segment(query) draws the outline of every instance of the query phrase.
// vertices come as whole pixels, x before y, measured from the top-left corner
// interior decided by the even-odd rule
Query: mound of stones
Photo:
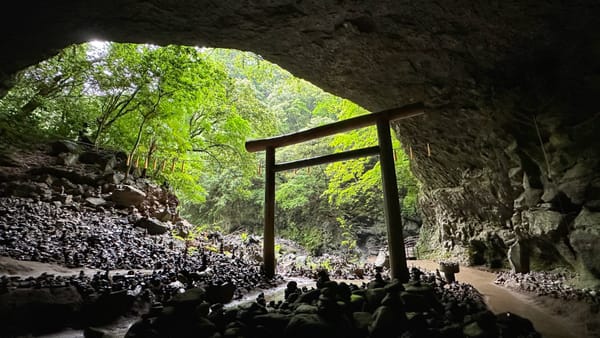
[[[82,329],[89,326],[107,325],[122,316],[138,316],[149,311],[155,311],[157,307],[184,293],[189,297],[198,289],[202,289],[204,299],[213,303],[226,303],[240,293],[240,286],[266,289],[281,283],[281,279],[265,279],[256,271],[250,271],[243,266],[232,264],[223,265],[210,264],[202,269],[192,270],[186,268],[173,270],[166,269],[147,273],[131,271],[124,274],[104,272],[98,272],[92,276],[82,273],[71,276],[56,276],[44,273],[38,277],[21,278],[4,276],[0,277],[0,336],[50,333],[68,327]]]
[[[280,337],[294,338],[299,337],[478,337],[540,337],[528,320],[509,313],[495,315],[487,309],[480,294],[469,285],[456,283],[448,284],[432,275],[413,268],[411,281],[407,283],[377,277],[367,284],[358,285],[332,281],[324,270],[319,273],[317,288],[300,289],[295,282],[289,282],[285,291],[285,300],[266,302],[264,296],[259,295],[256,300],[236,308],[224,308],[221,304],[209,302],[206,291],[200,288],[175,296],[171,300],[153,308],[131,327],[126,337]]]
[[[569,285],[568,281],[573,277],[565,273],[541,272],[518,273],[512,272],[499,272],[494,282],[499,285],[518,291],[534,294],[538,296],[548,296],[559,299],[569,300],[584,301],[590,304],[594,307],[596,312],[600,311],[600,290],[589,288],[579,288]]]
[[[66,324],[64,317],[81,324],[106,315],[98,310],[90,317],[88,309],[107,303],[106,314],[118,312],[110,307],[130,309],[134,299],[151,289],[154,298],[163,300],[172,293],[201,286],[208,291],[211,301],[226,303],[258,287],[268,287],[281,279],[265,280],[258,261],[251,257],[237,257],[225,254],[222,247],[212,250],[207,234],[199,234],[193,240],[189,237],[190,225],[178,216],[176,210],[178,200],[166,186],[158,186],[145,179],[126,177],[119,170],[125,169],[122,154],[85,147],[69,141],[60,141],[45,149],[11,156],[16,160],[0,162],[0,255],[22,260],[53,263],[72,268],[93,268],[105,271],[106,276],[87,277],[83,275],[68,278],[46,275],[33,279],[21,279],[17,277],[2,277],[0,296],[0,318],[6,321],[2,328],[27,328],[37,326],[26,321],[38,317],[41,330]],[[109,276],[110,271],[115,269],[134,270],[150,270],[143,274],[133,271],[125,276]]]

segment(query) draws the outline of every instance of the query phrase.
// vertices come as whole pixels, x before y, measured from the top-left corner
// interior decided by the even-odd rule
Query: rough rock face
[[[406,150],[413,148],[413,170],[423,184],[422,205],[428,242],[466,255],[473,263],[506,264],[507,249],[517,240],[529,243],[533,266],[567,262],[586,274],[600,278],[589,238],[581,233],[598,234],[598,222],[573,223],[580,213],[600,211],[599,142],[599,116],[595,101],[600,85],[600,3],[592,0],[553,2],[504,1],[495,3],[460,1],[449,4],[431,1],[410,2],[400,1],[357,2],[276,0],[265,2],[229,1],[119,1],[62,1],[45,7],[31,1],[20,1],[0,26],[5,35],[0,62],[0,93],[10,86],[10,75],[70,44],[95,39],[141,43],[203,45],[251,50],[330,91],[351,99],[374,111],[422,101],[429,107],[427,115],[394,124]],[[430,145],[431,157],[427,156],[426,145]]]

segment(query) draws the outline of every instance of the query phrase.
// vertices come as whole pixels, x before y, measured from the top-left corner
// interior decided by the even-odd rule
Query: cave
[[[420,202],[429,251],[445,251],[465,263],[508,266],[507,250],[516,243],[532,242],[543,262],[532,262],[532,266],[550,267],[557,262],[579,272],[583,285],[598,285],[600,278],[600,153],[600,112],[595,101],[600,89],[600,2],[588,0],[574,1],[472,3],[464,0],[451,4],[432,1],[411,2],[386,0],[377,3],[302,0],[248,1],[80,1],[64,0],[51,3],[24,1],[13,3],[0,23],[3,37],[0,59],[0,95],[6,93],[16,72],[55,54],[68,45],[94,40],[232,48],[253,51],[330,92],[352,100],[373,112],[424,102],[426,114],[392,124],[405,149],[413,153],[412,170],[422,184]]]

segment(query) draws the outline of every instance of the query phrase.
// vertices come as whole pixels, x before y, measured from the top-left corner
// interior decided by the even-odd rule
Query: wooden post
[[[173,158],[171,166],[171,170],[170,170],[172,174],[174,172],[175,166],[177,159],[178,158]]]
[[[263,257],[264,271],[267,277],[273,277],[275,274],[274,225],[275,207],[275,147],[266,147],[265,172],[265,221],[263,247]]]
[[[380,154],[380,160],[384,198],[384,211],[387,230],[391,274],[391,278],[397,278],[404,283],[409,281],[409,274],[405,254],[404,241],[402,231],[403,230],[395,169],[390,129],[389,120],[381,118],[377,122],[377,126]]]

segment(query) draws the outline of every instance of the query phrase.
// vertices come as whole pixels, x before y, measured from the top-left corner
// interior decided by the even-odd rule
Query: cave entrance
[[[424,114],[424,104],[418,103],[402,107],[356,117],[298,132],[270,138],[249,141],[245,143],[246,150],[252,152],[265,151],[265,193],[263,251],[263,258],[264,270],[267,276],[272,277],[275,273],[274,225],[275,211],[275,173],[277,172],[362,157],[376,155],[380,156],[381,169],[384,198],[384,210],[388,241],[390,264],[390,278],[397,278],[403,282],[407,282],[409,278],[402,231],[402,223],[390,129],[390,121],[408,118]],[[278,164],[275,163],[275,150],[280,147],[301,143],[323,137],[369,126],[377,124],[378,145],[370,147]]]

